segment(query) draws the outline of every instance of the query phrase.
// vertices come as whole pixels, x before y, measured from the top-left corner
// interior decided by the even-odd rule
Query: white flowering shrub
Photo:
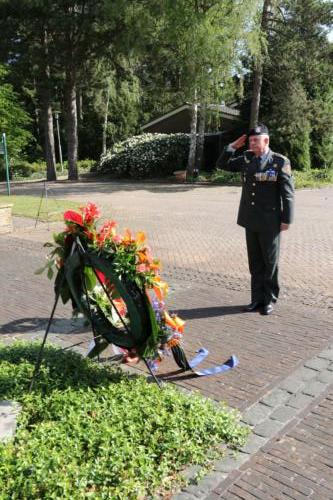
[[[186,168],[190,141],[189,134],[177,133],[179,134],[154,134],[150,133],[131,137],[124,141],[117,143],[101,157],[100,161],[97,166],[97,171],[110,174],[116,177],[149,178],[147,177],[164,177],[170,175],[176,170],[182,170]]]

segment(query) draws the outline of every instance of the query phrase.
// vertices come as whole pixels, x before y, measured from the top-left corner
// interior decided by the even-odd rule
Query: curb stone
[[[5,442],[11,439],[14,435],[16,430],[17,422],[17,417],[20,412],[21,406],[15,401],[4,400],[0,402],[0,442]]]

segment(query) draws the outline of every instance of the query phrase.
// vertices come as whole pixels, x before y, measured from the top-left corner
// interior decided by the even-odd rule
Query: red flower
[[[95,220],[96,219],[100,217],[101,213],[100,209],[94,204],[92,203],[88,203],[87,206],[82,208],[82,210],[84,217],[84,221],[86,224],[90,224],[94,222]]]
[[[104,274],[100,271],[96,269],[95,271],[98,277],[102,284],[105,284],[106,282],[106,278]]]
[[[92,232],[87,229],[86,230],[85,228],[84,233],[88,239],[89,240],[94,241],[95,236],[93,232]]]
[[[64,213],[64,218],[65,222],[69,222],[77,224],[81,226],[83,226],[83,219],[82,215],[72,210],[69,210]]]
[[[96,235],[97,241],[99,246],[103,246],[103,245],[107,239],[108,240],[113,236],[115,236],[116,232],[115,228],[116,226],[116,222],[114,221],[108,221],[103,224],[103,225],[100,230],[99,234]]]

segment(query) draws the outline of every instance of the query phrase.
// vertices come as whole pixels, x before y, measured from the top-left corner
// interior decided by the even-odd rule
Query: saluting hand
[[[244,134],[232,143],[229,145],[233,148],[237,150],[245,145],[247,139],[247,135],[245,134]]]

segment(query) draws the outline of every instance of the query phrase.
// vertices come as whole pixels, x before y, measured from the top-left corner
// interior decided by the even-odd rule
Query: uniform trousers
[[[251,276],[251,302],[257,302],[266,305],[277,300],[279,294],[278,271],[278,265],[280,246],[280,231],[270,231],[256,232],[246,229],[246,238],[249,268]]]

